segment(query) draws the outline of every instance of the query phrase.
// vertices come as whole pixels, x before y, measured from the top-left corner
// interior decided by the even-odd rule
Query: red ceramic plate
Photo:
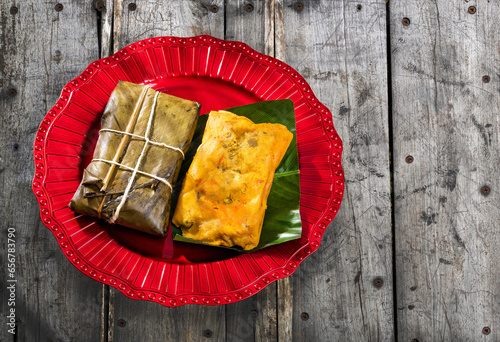
[[[224,304],[245,299],[276,280],[291,275],[304,259],[319,247],[323,233],[338,211],[343,196],[344,180],[341,164],[342,143],[334,128],[330,111],[318,101],[303,77],[285,63],[257,52],[243,43],[220,40],[207,35],[187,38],[169,37],[152,38],[131,44],[110,57],[93,62],[83,73],[65,86],[58,101],[45,117],[39,128],[34,145],[35,176],[32,188],[39,202],[42,222],[53,232],[62,250],[72,264],[88,276],[116,288],[130,298],[154,301],[167,306],[177,306],[187,304]],[[173,242],[171,236],[159,238],[74,213],[67,206],[80,182],[83,170],[90,161],[97,138],[101,115],[112,91],[119,80],[145,84],[157,90],[202,103],[202,113],[266,100],[291,99],[295,106],[300,171],[302,238],[248,254],[235,252],[225,249]]]

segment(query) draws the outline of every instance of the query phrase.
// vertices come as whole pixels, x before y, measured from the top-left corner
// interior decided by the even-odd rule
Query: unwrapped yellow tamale
[[[172,221],[172,223],[181,228],[183,236],[217,246],[239,246],[246,250],[250,250],[258,246],[268,198],[275,172],[294,135],[283,125],[267,123],[255,124],[248,118],[224,111],[212,111],[209,116],[201,144],[186,175]]]
[[[102,117],[101,129],[92,160],[84,171],[82,181],[69,205],[71,209],[77,212],[105,219],[111,222],[163,237],[166,234],[169,220],[171,192],[178,175],[183,156],[189,147],[199,114],[200,107],[198,103],[155,91],[148,87],[127,82],[120,81],[111,95]]]

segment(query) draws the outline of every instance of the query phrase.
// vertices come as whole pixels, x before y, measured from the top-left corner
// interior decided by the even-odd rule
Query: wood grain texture
[[[395,226],[396,231],[397,308],[399,337],[403,342],[415,338],[421,341],[495,341],[500,339],[500,290],[498,283],[500,276],[500,236],[498,232],[500,195],[497,182],[500,178],[499,161],[499,98],[500,32],[498,25],[500,10],[498,3],[482,0],[471,2],[423,1],[391,2],[390,10],[393,92]],[[492,187],[489,196],[482,195],[480,189],[485,185]],[[482,330],[486,325],[492,329],[489,336],[483,335]],[[414,157],[413,164],[407,164],[404,158],[409,155]],[[406,17],[410,20],[410,26],[403,26],[401,20]],[[483,75],[490,75],[490,83],[482,82]],[[478,9],[473,15],[468,12],[469,5]]]
[[[214,1],[202,0],[193,1],[187,0],[171,0],[167,1],[157,0],[133,1],[127,0],[123,1],[119,0],[115,0],[114,11],[115,15],[114,20],[114,51],[117,51],[121,48],[136,41],[149,37],[166,36],[172,35],[182,37],[194,36],[202,34],[208,34],[218,38],[224,38],[224,0],[218,0]],[[134,2],[138,7],[133,11],[129,10],[128,5]],[[218,10],[215,14],[210,10],[213,5],[218,6]]]
[[[232,40],[243,41],[252,48],[262,53],[269,55],[274,56],[274,0],[254,1],[237,0],[228,2],[226,6],[226,40]],[[247,6],[252,6],[250,10]]]
[[[150,341],[205,341],[204,330],[212,331],[211,341],[226,341],[225,306],[212,306],[192,305],[175,308],[167,308],[156,303],[132,300],[124,296],[118,291],[111,287],[109,301],[108,342],[135,341],[139,340]],[[224,38],[224,4],[222,0],[216,1],[136,1],[137,7],[135,11],[128,11],[129,1],[114,3],[114,51],[136,41],[151,37],[168,35],[179,36],[190,36],[202,34],[209,34],[220,38]],[[217,5],[219,9],[217,13],[210,12],[211,5]],[[120,320],[125,320],[125,326],[119,326]]]
[[[113,31],[114,9],[114,0],[103,0],[104,9],[99,13],[100,19],[100,43],[101,49],[100,54],[100,58],[103,58],[112,54],[113,45],[112,47]]]
[[[0,71],[0,111],[1,115],[0,156],[0,210],[2,243],[0,247],[2,302],[5,294],[6,282],[6,246],[4,238],[8,227],[16,228],[17,285],[16,300],[16,310],[20,323],[17,329],[16,341],[98,341],[100,332],[101,285],[82,274],[71,265],[60,249],[54,236],[40,221],[38,203],[31,189],[34,172],[33,151],[33,141],[43,117],[59,96],[63,86],[82,71],[92,61],[98,57],[97,16],[89,2],[61,1],[64,7],[59,13],[54,9],[56,2],[24,1],[20,2],[2,1],[0,5]],[[0,340],[13,342],[13,335],[5,336],[5,324],[3,319]],[[8,96],[8,89],[17,89],[17,95],[13,97]],[[11,14],[10,8],[15,5],[19,8],[17,14]]]
[[[348,1],[319,1],[303,2],[304,8],[300,13],[294,9],[294,1],[283,1],[284,39],[286,43],[286,62],[299,71],[310,84],[317,97],[332,111],[334,124],[344,143],[343,161],[346,183],[346,189],[341,210],[326,232],[319,250],[303,262],[291,277],[293,290],[289,294],[283,293],[280,297],[293,296],[291,338],[296,341],[390,341],[394,339],[393,312],[391,233],[391,211],[389,161],[386,31],[386,1],[366,2],[359,11],[356,3]],[[380,289],[373,287],[373,280],[378,277],[383,278],[384,284]],[[278,312],[278,325],[287,324],[290,317],[281,317]],[[309,320],[301,320],[301,313],[308,313]],[[285,330],[282,335],[287,336],[290,330]]]

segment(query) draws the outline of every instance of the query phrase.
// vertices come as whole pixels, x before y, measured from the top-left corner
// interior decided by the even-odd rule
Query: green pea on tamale
[[[72,210],[155,235],[162,236],[166,235],[169,219],[172,188],[176,181],[184,154],[188,150],[198,119],[200,107],[198,103],[155,91],[148,87],[127,82],[120,81],[111,95],[102,117],[101,128],[92,161],[84,171],[82,181],[69,205]]]

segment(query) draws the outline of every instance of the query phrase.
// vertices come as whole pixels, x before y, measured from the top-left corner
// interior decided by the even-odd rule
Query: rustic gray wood
[[[226,9],[226,39],[242,41],[249,45],[252,48],[262,53],[269,55],[274,56],[274,0],[256,1],[252,1],[236,0],[227,2]]]
[[[220,38],[224,38],[224,1],[220,0],[212,1],[204,0],[200,1],[178,0],[163,1],[159,0],[135,1],[115,1],[114,10],[115,17],[114,20],[114,51],[136,41],[147,37],[164,36],[172,35],[182,37],[194,36],[202,34],[208,34]],[[137,3],[137,9],[133,11],[128,10],[129,3]],[[218,6],[218,10],[215,14],[211,10],[212,5]]]
[[[499,95],[500,35],[498,20],[500,14],[499,3],[481,0],[472,2],[425,1],[391,2],[390,11],[393,93],[395,224],[396,242],[397,314],[399,337],[402,341],[417,339],[421,341],[495,341],[500,339],[500,288],[498,284],[500,277],[500,241],[498,231],[499,213],[499,126],[498,115],[500,111]],[[480,188],[486,185],[491,188],[490,196],[483,196]],[[482,332],[483,327],[489,327],[492,333],[486,337]],[[410,155],[415,158],[412,164],[405,163],[405,158]],[[492,80],[487,84],[481,79],[486,74]],[[409,27],[402,24],[402,18],[409,18]],[[475,6],[476,13],[469,13],[469,6]]]
[[[38,203],[31,189],[34,172],[33,143],[42,118],[59,97],[62,87],[81,72],[92,61],[98,58],[97,16],[89,2],[71,1],[61,1],[64,7],[59,13],[55,9],[56,2],[24,1],[20,2],[4,1],[0,3],[0,68],[1,72],[0,83],[0,208],[2,242],[0,246],[2,309],[2,327],[0,331],[0,341],[14,341],[14,336],[6,333],[5,304],[7,271],[6,248],[7,227],[16,228],[16,275],[17,283],[16,312],[20,321],[15,341],[98,341],[100,334],[101,285],[76,270],[65,257],[52,234],[40,221]],[[13,97],[8,96],[8,89],[17,89],[17,95]],[[11,14],[11,6],[16,6],[19,12]]]
[[[291,337],[297,341],[390,341],[394,339],[393,312],[391,234],[391,208],[390,191],[386,31],[386,1],[363,3],[360,9],[355,1],[326,1],[303,2],[303,11],[297,12],[294,8],[295,1],[283,1],[283,38],[286,43],[286,62],[298,70],[310,84],[317,97],[332,111],[334,124],[344,144],[343,163],[346,181],[346,188],[341,210],[326,232],[319,250],[303,262],[291,278],[290,293],[281,293],[278,298],[293,297],[292,317],[283,318],[292,320]],[[382,288],[374,288],[373,281],[377,276],[384,280]],[[278,314],[278,325],[289,324]],[[308,313],[309,320],[301,320],[301,313]],[[290,336],[289,331],[284,330],[284,336]]]
[[[109,324],[108,341],[135,341],[139,338],[145,341],[204,341],[208,339],[202,334],[209,329],[212,333],[211,341],[226,341],[225,306],[212,306],[192,305],[175,308],[170,308],[154,303],[143,301],[136,301],[125,297],[118,291],[111,287],[109,303]],[[114,51],[138,40],[151,37],[162,36],[190,36],[202,34],[209,34],[219,38],[224,38],[224,4],[222,0],[216,1],[137,1],[137,7],[135,11],[129,11],[128,7],[129,1],[114,3]],[[216,5],[220,8],[215,14],[210,10],[211,5]],[[122,327],[117,324],[122,318],[127,324]]]
[[[28,1],[0,3],[0,235],[5,238],[8,227],[17,228],[17,311],[20,321],[16,338],[0,328],[0,341],[390,341],[395,339],[393,315],[397,315],[398,341],[499,341],[500,309],[500,240],[496,231],[499,219],[500,10],[497,3],[486,0],[452,2],[443,0],[385,2],[301,1],[305,7],[299,12],[294,9],[295,0],[186,1],[104,0],[105,11],[97,13],[94,1],[59,0],[48,2]],[[40,222],[38,204],[30,188],[34,171],[32,146],[41,119],[56,101],[64,84],[76,76],[93,60],[108,55],[130,43],[157,35],[191,36],[209,34],[221,38],[240,40],[257,50],[285,61],[306,77],[316,95],[332,112],[335,126],[344,143],[343,163],[347,186],[340,212],[327,230],[320,249],[301,264],[293,275],[272,284],[251,298],[225,306],[184,306],[177,309],[130,299],[80,273],[66,260],[50,231]],[[397,302],[393,304],[390,157],[393,163]],[[0,295],[3,318],[7,310],[6,243],[0,243]],[[388,90],[388,59],[391,61],[392,83]],[[486,197],[480,191],[485,184],[492,189]],[[373,279],[383,279],[381,289],[373,286]],[[206,328],[214,334],[209,340],[202,335]],[[60,13],[53,6],[59,1],[65,6]],[[18,89],[15,97],[8,96],[8,89]],[[386,34],[386,19],[390,20],[390,36]],[[127,8],[132,1],[138,5],[136,11]],[[11,6],[18,6],[18,14],[10,14]],[[404,159],[411,154],[415,160],[409,164]],[[411,24],[403,26],[402,18],[409,18]],[[301,313],[308,313],[309,320],[301,320]],[[483,335],[484,326],[492,333]],[[209,6],[218,5],[214,14]],[[392,92],[392,107],[387,94]]]

